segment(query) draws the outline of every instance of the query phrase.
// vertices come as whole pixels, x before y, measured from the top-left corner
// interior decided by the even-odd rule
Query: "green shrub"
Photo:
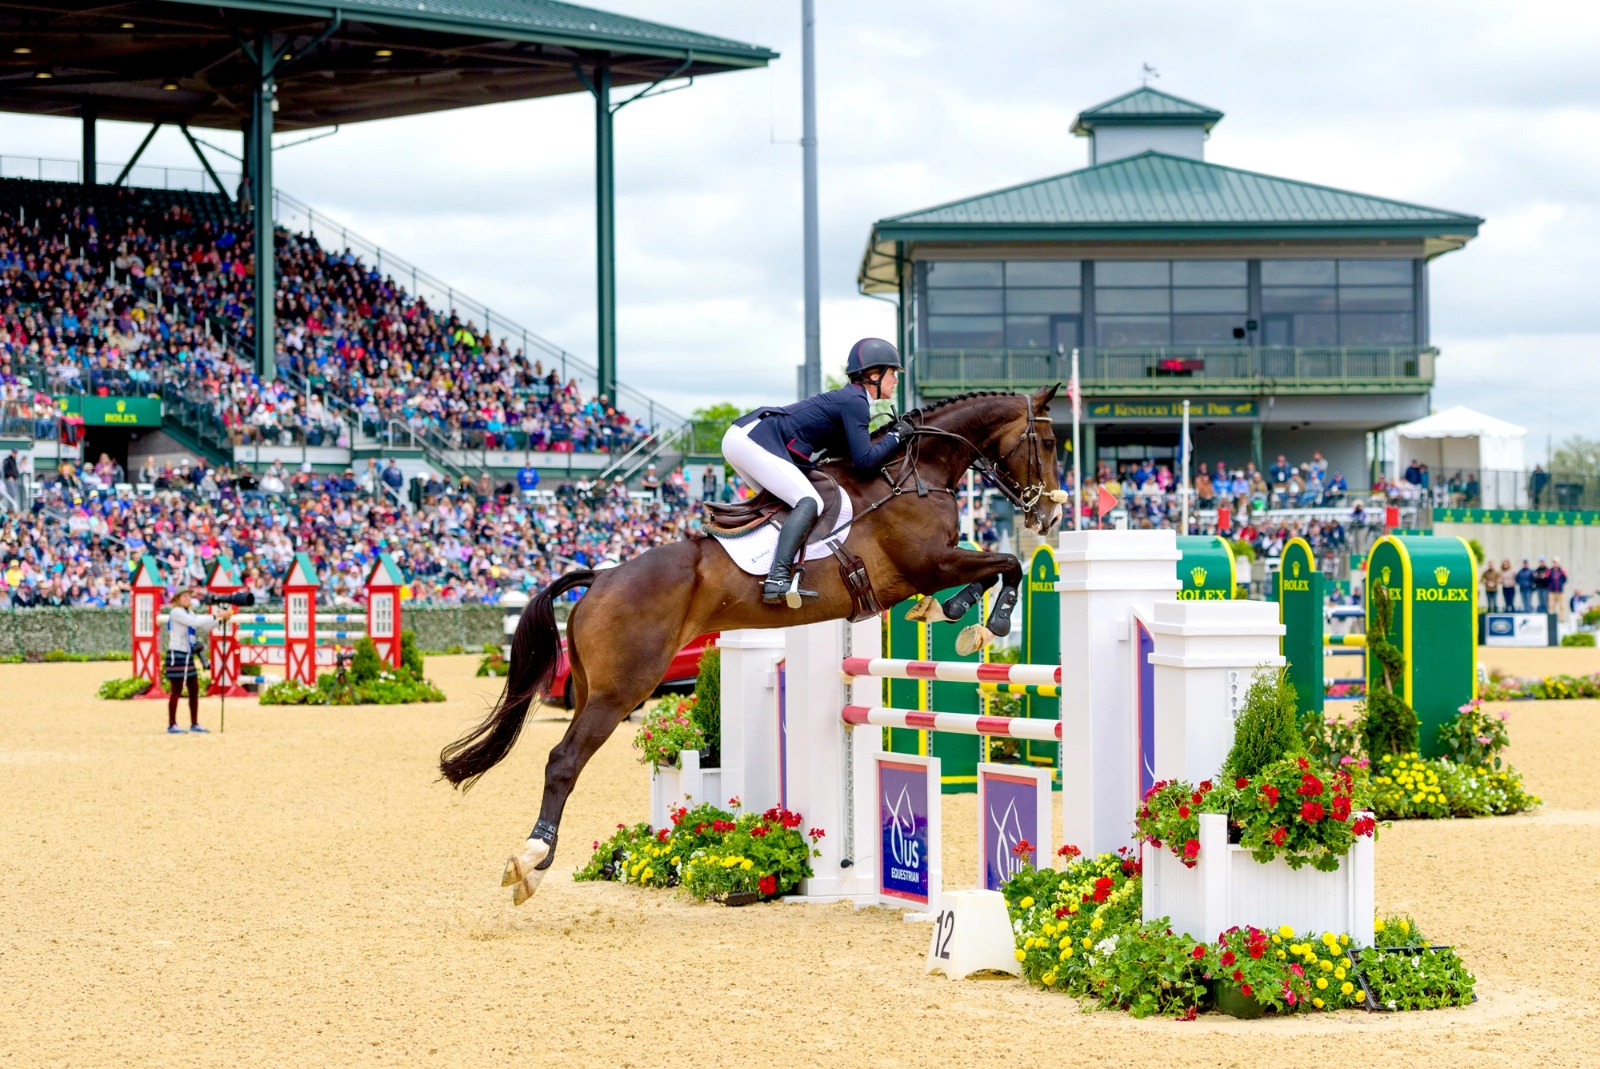
[[[1560,645],[1564,647],[1583,647],[1592,648],[1596,646],[1596,639],[1593,633],[1580,632],[1563,636]]]
[[[1253,777],[1263,768],[1290,755],[1303,751],[1305,747],[1296,719],[1296,693],[1284,670],[1261,667],[1255,672],[1242,709],[1236,721],[1234,743],[1223,766],[1222,777],[1227,782],[1240,777]]]
[[[425,674],[424,661],[424,656],[417,646],[415,632],[409,629],[404,629],[401,635],[401,666],[410,670],[414,677],[421,679]],[[451,652],[460,653],[466,652],[459,647],[453,647]]]
[[[97,690],[97,697],[106,700],[128,700],[141,695],[151,688],[151,680],[135,677],[118,677],[104,682]]]
[[[358,684],[348,678],[342,687],[336,674],[328,673],[319,677],[316,686],[309,687],[292,680],[283,680],[264,689],[259,697],[261,705],[377,705],[445,701],[445,695],[430,681],[413,679],[403,668],[399,673],[381,672],[374,681]]]
[[[477,677],[504,677],[508,675],[509,665],[503,654],[501,646],[493,643],[486,643],[483,648],[484,655],[481,659],[476,673]]]
[[[708,751],[707,767],[720,767],[720,648],[709,645],[703,652],[700,659],[694,693],[694,705],[691,715],[694,723],[703,737]]]
[[[1478,539],[1474,538],[1466,540],[1474,558],[1474,564],[1475,570],[1483,567],[1486,561],[1486,554],[1481,544]]]
[[[86,662],[90,660],[89,654],[68,653],[59,647],[44,654],[43,660],[47,663],[76,662]]]
[[[1387,640],[1394,609],[1387,588],[1380,583],[1369,583],[1372,613],[1376,626],[1367,632],[1368,652],[1380,665],[1379,678],[1373,681],[1364,704],[1359,726],[1367,755],[1373,759],[1384,753],[1401,754],[1415,752],[1419,747],[1420,722],[1414,710],[1396,694],[1396,688],[1405,668],[1403,652]]]
[[[1230,547],[1235,558],[1249,562],[1253,562],[1257,558],[1253,544],[1244,539],[1236,539],[1229,542]]]
[[[1582,624],[1589,626],[1593,626],[1600,623],[1600,606],[1586,610],[1582,617]]]
[[[348,678],[357,685],[374,682],[378,678],[383,666],[383,662],[379,655],[375,645],[370,637],[363,637],[357,641],[348,670]]]

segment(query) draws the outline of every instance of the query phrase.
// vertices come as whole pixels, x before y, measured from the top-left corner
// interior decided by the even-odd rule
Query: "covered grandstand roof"
[[[354,0],[334,6],[285,0],[143,0],[95,5],[80,0],[0,0],[0,110],[67,116],[89,107],[106,119],[238,129],[250,114],[250,95],[258,76],[247,46],[260,33],[280,34],[288,61],[278,66],[276,129],[319,127],[587,90],[577,66],[610,65],[614,87],[763,66],[777,55],[767,48],[551,0]]]
[[[1070,131],[1075,134],[1084,135],[1097,126],[1146,124],[1196,123],[1208,131],[1225,116],[1222,112],[1149,87],[1144,86],[1081,112]]]

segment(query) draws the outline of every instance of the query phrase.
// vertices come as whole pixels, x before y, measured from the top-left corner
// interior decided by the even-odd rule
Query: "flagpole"
[[[1182,434],[1180,446],[1181,454],[1181,479],[1179,492],[1180,500],[1180,536],[1188,535],[1190,479],[1190,401],[1186,398],[1183,402],[1182,419]]]
[[[1080,407],[1081,385],[1079,379],[1079,349],[1073,348],[1072,353],[1071,395],[1073,426],[1074,521],[1073,530],[1081,530],[1082,511],[1081,507],[1082,489],[1080,417]]]

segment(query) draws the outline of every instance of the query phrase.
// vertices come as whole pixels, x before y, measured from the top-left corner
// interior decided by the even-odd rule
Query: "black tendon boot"
[[[769,605],[787,602],[790,608],[799,608],[803,599],[819,597],[815,592],[800,590],[798,585],[805,569],[794,567],[794,562],[817,515],[818,507],[815,499],[807,497],[801,499],[785,519],[779,534],[770,570],[762,589],[762,600]]]

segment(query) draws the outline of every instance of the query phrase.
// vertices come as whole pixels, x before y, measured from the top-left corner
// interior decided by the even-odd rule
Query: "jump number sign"
[[[936,917],[931,949],[931,956],[947,961],[950,957],[950,946],[956,925],[956,915],[954,910],[945,909],[939,911]]]

